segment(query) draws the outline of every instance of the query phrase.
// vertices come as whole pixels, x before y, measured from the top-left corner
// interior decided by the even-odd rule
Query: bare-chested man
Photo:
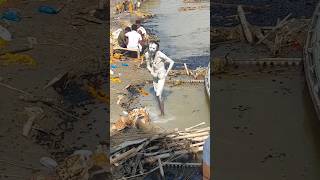
[[[153,77],[153,84],[156,97],[157,100],[160,108],[161,114],[163,117],[164,113],[164,104],[162,94],[164,88],[165,80],[168,74],[172,68],[174,64],[174,61],[168,57],[163,53],[159,50],[159,44],[156,42],[150,42],[149,45],[147,52],[145,53],[145,57],[147,65],[147,68],[150,72]],[[169,67],[166,71],[165,64],[165,63],[169,63]]]

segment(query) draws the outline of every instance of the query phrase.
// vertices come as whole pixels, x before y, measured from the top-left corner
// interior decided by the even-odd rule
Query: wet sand
[[[214,145],[213,162],[215,165],[214,179],[223,180],[235,179],[242,180],[248,180],[252,179],[267,180],[273,179],[278,180],[286,179],[291,180],[316,180],[320,178],[320,163],[319,124],[310,99],[301,67],[295,68],[270,68],[261,73],[256,69],[239,67],[239,69],[232,71],[233,75],[218,75],[214,77],[214,110],[213,114],[214,124]]]

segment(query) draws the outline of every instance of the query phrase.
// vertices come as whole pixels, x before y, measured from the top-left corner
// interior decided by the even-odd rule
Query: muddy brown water
[[[233,72],[233,75],[228,75],[216,76],[213,81],[214,83],[214,111],[213,115],[214,123],[214,144],[213,163],[215,167],[214,179],[225,180],[233,179],[243,180],[271,180],[269,179],[280,180],[284,179],[293,180],[315,180],[320,179],[320,144],[318,140],[320,137],[320,125],[314,110],[305,81],[301,67],[278,70],[272,69],[265,71],[268,73],[251,72],[247,69],[240,70]]]
[[[153,87],[149,86],[145,86],[145,90],[149,92],[147,96],[140,96],[140,101],[141,105],[147,107],[149,113],[151,118],[152,122],[161,127],[165,129],[172,129],[177,128],[182,129],[193,126],[202,122],[207,123],[202,127],[210,126],[210,109],[209,100],[206,94],[203,84],[191,85],[186,85],[171,87],[167,84],[165,88],[164,93],[165,116],[159,116],[160,112],[158,105],[155,98],[154,93]]]
[[[169,0],[150,0],[143,3],[142,10],[150,11],[156,16],[146,21],[143,25],[149,32],[158,36],[160,40],[160,49],[177,62],[175,66],[181,66],[181,63],[188,63],[191,68],[194,68],[198,66],[207,66],[210,59],[210,39],[208,38],[210,35],[210,18],[209,1],[204,1],[200,3],[185,3],[181,0],[167,1]],[[197,8],[192,10],[181,11],[181,8],[190,8]]]

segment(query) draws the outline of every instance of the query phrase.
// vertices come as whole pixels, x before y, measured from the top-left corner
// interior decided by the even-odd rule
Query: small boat
[[[319,2],[314,12],[307,35],[307,37],[304,48],[304,59],[303,57],[304,65],[304,69],[306,80],[311,98],[318,117],[319,120],[320,118],[320,85],[319,87],[320,79],[320,74],[319,55],[318,55],[320,51],[319,44],[319,31],[320,21],[319,16],[320,4]]]
[[[205,81],[203,82],[205,82],[205,86],[207,94],[210,100],[210,64],[209,62],[207,69],[205,77]]]

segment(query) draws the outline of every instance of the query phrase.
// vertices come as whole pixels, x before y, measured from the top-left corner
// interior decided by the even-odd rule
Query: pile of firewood
[[[273,55],[278,55],[283,47],[287,47],[289,46],[302,50],[310,21],[309,19],[300,19],[290,18],[292,14],[289,14],[284,18],[282,20],[278,19],[276,26],[272,27],[261,27],[253,26],[248,23],[246,19],[245,14],[241,6],[238,6],[238,16],[242,26],[243,34],[248,43],[257,45],[261,43],[265,45],[269,48]]]
[[[209,137],[210,127],[198,128],[206,123],[201,123],[197,125],[183,130],[175,130],[171,132],[166,132],[158,133],[147,138],[144,138],[131,141],[126,141],[116,146],[111,148],[110,157],[110,163],[112,166],[112,171],[115,176],[120,176],[124,179],[147,175],[159,169],[161,176],[164,176],[164,171],[163,166],[170,164],[189,164],[185,162],[179,162],[179,158],[185,155],[194,155],[203,150],[204,141]],[[191,164],[202,165],[199,163],[194,163],[188,162]]]

